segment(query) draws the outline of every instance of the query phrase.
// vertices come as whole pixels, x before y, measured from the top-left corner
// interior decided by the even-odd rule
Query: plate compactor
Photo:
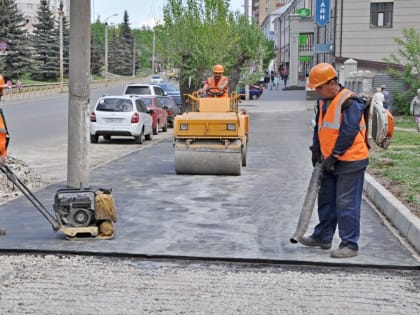
[[[196,93],[188,94],[188,102],[191,106],[191,110],[175,117],[174,128],[175,170],[177,174],[230,175],[241,175],[241,166],[246,166],[247,145],[249,134],[249,117],[246,111],[238,111],[238,95],[234,91],[230,97],[208,97],[202,98]],[[208,89],[207,95],[217,95],[215,89]]]
[[[113,224],[117,220],[115,204],[110,189],[100,189],[84,188],[80,189],[72,188],[61,188],[55,193],[53,208],[54,214],[49,211],[8,166],[2,165],[0,169],[16,186],[25,196],[51,224],[54,231],[59,231],[63,233],[67,239],[88,238],[111,239],[115,236],[115,232]]]

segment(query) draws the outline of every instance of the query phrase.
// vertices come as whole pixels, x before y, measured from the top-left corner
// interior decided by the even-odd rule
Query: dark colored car
[[[175,101],[172,97],[168,96],[159,96],[158,98],[163,105],[167,112],[168,116],[167,115],[168,125],[173,128],[174,124],[174,120],[175,116],[181,114],[181,110],[179,105],[177,105]]]
[[[159,98],[162,96],[144,95],[138,95],[138,97],[142,99],[145,104],[150,112],[153,120],[152,125],[153,133],[154,135],[158,134],[161,128],[163,132],[167,132],[168,124],[166,106],[161,103]]]
[[[162,89],[166,94],[167,95],[172,97],[175,101],[177,105],[182,106],[182,98],[179,90],[169,83],[165,82],[155,82],[157,83],[153,83],[153,84],[158,86],[162,88]]]
[[[264,88],[259,85],[250,85],[249,88],[249,98],[253,100],[255,100],[259,98],[262,95]],[[240,95],[240,99],[244,100],[245,98],[245,87],[244,87],[239,91]]]

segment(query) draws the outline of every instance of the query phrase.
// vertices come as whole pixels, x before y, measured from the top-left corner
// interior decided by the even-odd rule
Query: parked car
[[[162,77],[159,75],[153,75],[152,74],[151,79],[150,81],[154,83],[159,83],[164,81]]]
[[[178,106],[172,96],[159,96],[157,97],[162,104],[166,110],[168,115],[167,117],[168,125],[169,126],[173,128],[174,124],[174,120],[175,116],[180,114],[181,112],[180,106]]]
[[[163,82],[159,83],[154,83],[154,85],[157,85],[163,89],[166,94],[167,95],[173,97],[177,105],[182,106],[182,99],[180,91],[173,86],[169,83]]]
[[[124,92],[123,94],[128,95],[159,95],[163,96],[166,95],[165,91],[159,86],[154,84],[140,83],[132,83],[134,84],[129,84],[125,87]]]
[[[258,85],[257,85],[250,85],[249,88],[249,98],[253,100],[257,99],[262,95],[264,88]],[[244,87],[239,90],[240,95],[240,99],[244,100],[245,98],[245,87]]]
[[[145,139],[152,140],[153,136],[152,121],[152,111],[149,110],[143,100],[137,97],[131,96],[105,96],[99,98],[95,105],[93,110],[90,115],[90,143],[98,143],[100,135],[108,141],[113,136],[125,136],[134,137],[135,142],[139,144],[143,143]]]
[[[168,124],[166,106],[163,105],[160,100],[159,101],[160,96],[146,95],[142,95],[138,97],[140,97],[146,105],[148,110],[150,110],[153,121],[152,124],[153,133],[154,135],[158,134],[161,128],[163,132],[167,132]]]

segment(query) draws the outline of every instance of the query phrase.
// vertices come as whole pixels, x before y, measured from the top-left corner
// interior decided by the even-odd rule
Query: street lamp
[[[108,25],[107,21],[112,17],[117,16],[119,15],[116,13],[108,17],[104,20],[105,30],[105,83],[107,83],[108,77]]]
[[[64,90],[64,72],[63,43],[63,16],[64,12],[63,12],[62,8],[60,8],[58,13],[59,15],[59,35],[60,47],[59,51],[60,67],[60,91],[63,92]]]

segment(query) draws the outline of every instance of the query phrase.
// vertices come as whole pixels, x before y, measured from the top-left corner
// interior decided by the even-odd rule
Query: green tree
[[[118,35],[114,37],[111,44],[115,47],[111,49],[109,55],[109,68],[110,72],[121,75],[132,75],[133,59],[133,37],[129,23],[129,17],[127,11],[124,11],[123,23],[119,27],[118,31]]]
[[[389,67],[388,72],[397,78],[404,80],[408,88],[403,91],[395,93],[393,100],[393,112],[397,114],[409,114],[409,109],[410,103],[418,88],[420,88],[420,34],[414,28],[402,29],[402,37],[395,38],[394,41],[398,44],[399,48],[397,52],[386,59],[389,62],[403,67],[403,71],[394,67]]]
[[[229,0],[168,0],[164,10],[164,24],[155,28],[156,34],[159,39],[160,47],[165,58],[180,68],[180,87],[182,93],[189,93],[197,89],[205,77],[210,74],[211,67],[215,64],[223,64],[227,75],[230,75],[230,91],[235,89],[242,69],[261,56],[264,51],[264,36],[256,25],[248,24],[244,16],[229,12]]]
[[[57,29],[55,26],[55,22],[54,16],[50,9],[50,2],[47,0],[41,0],[36,16],[38,21],[39,22],[33,25],[34,29],[33,31],[32,44],[36,53],[33,57],[34,61],[33,66],[34,70],[31,75],[33,79],[37,80],[52,81],[56,81],[59,76],[59,43]]]
[[[63,13],[63,21],[62,19],[63,27],[63,54],[64,76],[68,78],[69,72],[69,55],[70,39],[70,35],[69,22],[63,11],[64,6],[62,1],[60,1],[58,11]],[[57,25],[57,34],[61,33],[60,32],[60,25],[59,18],[58,16]],[[59,41],[59,36],[58,39]]]
[[[29,63],[28,42],[26,38],[26,33],[23,28],[26,23],[22,15],[18,12],[16,4],[14,0],[2,0],[0,7],[0,41],[7,43],[8,47],[7,55],[0,56],[0,73],[15,80],[22,77],[22,76],[28,69]]]
[[[137,57],[139,68],[144,69],[152,69],[151,62],[152,57],[153,35],[153,30],[149,27],[143,27],[140,29],[133,29],[133,36],[135,40],[136,44]]]
[[[104,45],[105,39],[105,25],[98,18],[91,26],[91,73],[96,75],[100,75],[104,65],[104,59],[105,43]]]

